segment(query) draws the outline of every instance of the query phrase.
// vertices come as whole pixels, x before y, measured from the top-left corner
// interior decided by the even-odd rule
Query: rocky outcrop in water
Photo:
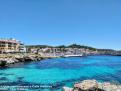
[[[121,85],[115,85],[108,82],[101,83],[96,81],[97,80],[85,80],[79,83],[74,84],[74,87],[72,88],[67,87],[63,87],[63,91],[121,91]]]
[[[28,54],[26,55],[22,54],[18,54],[20,55],[16,54],[10,55],[5,54],[7,55],[0,56],[0,67],[4,67],[10,65],[8,64],[12,64],[22,62],[26,62],[35,61],[39,61],[43,59],[49,58],[53,58],[51,57],[42,57],[41,55],[37,55],[33,54],[34,55]]]

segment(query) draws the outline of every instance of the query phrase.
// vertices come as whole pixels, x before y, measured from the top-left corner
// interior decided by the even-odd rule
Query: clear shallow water
[[[65,86],[70,86],[70,88],[73,84],[73,83],[87,79],[95,79],[99,81],[107,81],[121,84],[121,57],[117,56],[89,56],[87,57],[77,57],[63,58],[47,59],[43,61],[34,62],[30,63],[26,63],[26,64],[11,68],[3,69],[0,70],[0,85],[6,85],[19,86],[24,85],[28,86],[32,85],[47,86],[47,87],[36,89],[28,89],[31,91],[61,91],[62,87]],[[48,86],[52,86],[53,87],[48,87]]]

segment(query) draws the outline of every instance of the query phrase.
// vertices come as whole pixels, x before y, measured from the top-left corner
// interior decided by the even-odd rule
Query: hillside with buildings
[[[79,57],[91,55],[112,55],[121,56],[121,51],[118,51],[110,49],[99,49],[88,46],[80,45],[76,44],[72,44],[67,46],[63,45],[59,46],[40,45],[27,45],[27,46],[22,42],[15,39],[0,39],[0,62],[6,61],[6,62],[11,64],[12,63],[18,62],[24,60],[37,60],[43,58],[47,58],[64,57],[72,57],[76,56],[75,57],[79,56]]]
[[[32,45],[26,46],[27,52],[32,53],[37,53],[43,55],[43,54],[46,55],[44,54],[49,55],[56,55],[60,56],[67,55],[78,55],[82,54],[86,55],[91,54],[97,54],[97,52],[96,48],[91,47],[87,46],[83,46],[75,44],[71,44],[73,45],[64,46],[66,45],[57,46],[53,46],[43,45]]]
[[[12,39],[0,39],[0,52],[1,54],[6,53],[34,53],[44,55],[54,55],[58,56],[69,55],[77,55],[81,54],[88,55],[94,55],[98,54],[105,55],[119,55],[119,56],[121,55],[121,51],[118,51],[110,49],[99,49],[92,47],[83,45],[73,44],[67,46],[65,45],[56,46],[44,45],[26,45],[22,42],[18,40],[14,39],[10,38]]]

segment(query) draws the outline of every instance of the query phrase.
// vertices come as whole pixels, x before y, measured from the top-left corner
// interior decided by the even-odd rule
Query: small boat
[[[62,57],[82,57],[83,55],[84,54],[81,54],[77,55],[65,55]]]

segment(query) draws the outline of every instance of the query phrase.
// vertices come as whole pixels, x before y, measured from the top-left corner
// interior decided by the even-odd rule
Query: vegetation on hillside
[[[46,47],[51,48],[52,48],[52,46],[44,45],[28,45],[25,47],[30,48],[48,48]]]
[[[29,45],[25,47],[30,48],[48,48],[46,47],[51,48],[83,48],[93,50],[95,51],[97,49],[89,46],[80,45],[76,44],[70,44],[72,45],[64,46],[66,45],[54,46],[42,45]]]

